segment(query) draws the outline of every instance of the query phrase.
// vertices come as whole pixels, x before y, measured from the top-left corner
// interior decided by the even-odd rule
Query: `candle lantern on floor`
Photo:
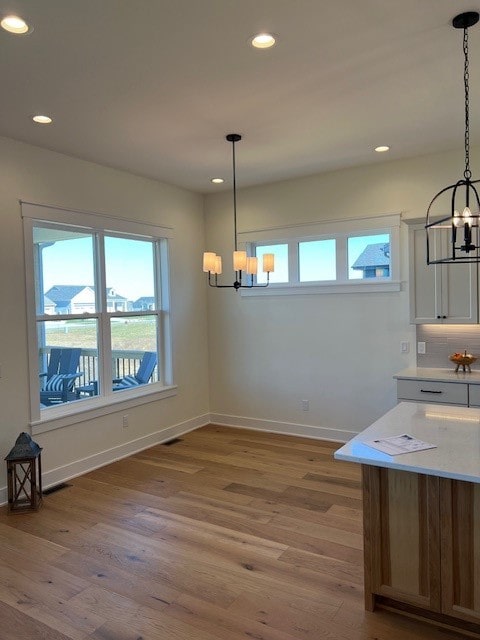
[[[41,507],[42,497],[41,456],[42,448],[34,442],[29,434],[24,432],[19,435],[14,446],[6,457],[7,467],[8,499],[8,506],[9,512],[19,512],[36,511]]]

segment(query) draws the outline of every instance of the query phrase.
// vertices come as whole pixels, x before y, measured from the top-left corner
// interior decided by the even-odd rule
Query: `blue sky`
[[[336,256],[336,243],[334,239],[323,239],[319,240],[299,242],[299,256],[300,278],[301,282],[328,281],[335,280],[336,276],[335,270]],[[266,282],[266,277],[263,273],[261,256],[265,253],[275,253],[275,272],[270,275],[270,282],[275,283],[288,282],[288,245],[284,244],[257,246],[257,255],[259,259],[259,274],[258,281],[262,283]],[[389,234],[377,234],[373,235],[351,236],[348,239],[348,264],[352,266],[367,245],[378,243],[389,243]],[[348,275],[349,279],[361,279],[363,275],[361,271],[349,268]],[[320,252],[322,256],[322,260],[317,259]]]
[[[134,301],[140,297],[154,295],[153,266],[153,242],[106,236],[105,241],[106,275],[107,287],[113,287],[118,294]],[[43,271],[45,292],[53,285],[92,285],[94,281],[93,264],[93,237],[86,233],[84,237],[73,238],[65,231],[65,239],[57,241],[43,249]],[[300,275],[303,282],[335,279],[335,240],[325,239],[300,243]],[[259,256],[259,282],[265,282],[261,257],[264,253],[275,252],[275,271],[270,278],[271,282],[288,282],[288,247],[285,243],[273,246],[257,247],[257,256]],[[390,241],[388,234],[367,236],[348,237],[349,265],[353,263],[368,244]],[[349,278],[357,279],[362,277],[362,272],[349,269]],[[56,229],[54,237],[58,238],[63,234]],[[317,260],[320,251],[323,259]]]
[[[134,301],[141,296],[154,296],[153,273],[153,247],[152,242],[111,237],[106,237],[105,242],[106,272],[107,287],[115,287],[118,294]],[[83,237],[58,241],[43,249],[43,260],[44,290],[47,291],[52,285],[94,285],[93,258],[93,247],[92,238],[87,235]]]

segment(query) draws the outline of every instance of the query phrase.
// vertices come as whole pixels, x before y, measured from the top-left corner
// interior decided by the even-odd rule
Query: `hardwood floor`
[[[433,640],[463,637],[389,612],[364,612],[361,507],[358,466],[333,461],[332,454],[339,444],[210,425],[184,436],[176,444],[158,446],[70,481],[71,486],[47,496],[39,513],[8,516],[3,508],[0,513],[0,640]]]

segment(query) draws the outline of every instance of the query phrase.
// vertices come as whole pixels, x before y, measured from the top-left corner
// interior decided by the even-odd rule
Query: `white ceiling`
[[[219,174],[231,182],[231,146],[223,140],[226,133],[237,132],[245,136],[237,147],[237,179],[239,187],[313,174],[322,171],[457,148],[463,146],[463,69],[462,32],[451,27],[451,18],[465,10],[480,10],[480,0],[335,0],[120,0],[9,0],[2,13],[19,13],[35,27],[29,36],[14,36],[0,29],[0,135],[205,193],[219,190],[208,181]],[[470,32],[472,145],[480,141],[480,22]],[[249,47],[249,36],[267,29],[279,39],[274,49],[259,51]],[[41,112],[54,116],[54,125],[33,125],[31,115]],[[372,148],[382,143],[392,146],[388,154],[376,154]]]

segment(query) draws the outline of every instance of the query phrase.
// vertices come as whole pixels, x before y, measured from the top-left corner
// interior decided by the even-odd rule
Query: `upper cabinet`
[[[424,224],[411,226],[409,231],[410,243],[410,277],[409,281],[410,293],[410,316],[411,322],[416,324],[447,323],[455,324],[478,323],[477,264],[427,265],[426,256],[426,236]]]

